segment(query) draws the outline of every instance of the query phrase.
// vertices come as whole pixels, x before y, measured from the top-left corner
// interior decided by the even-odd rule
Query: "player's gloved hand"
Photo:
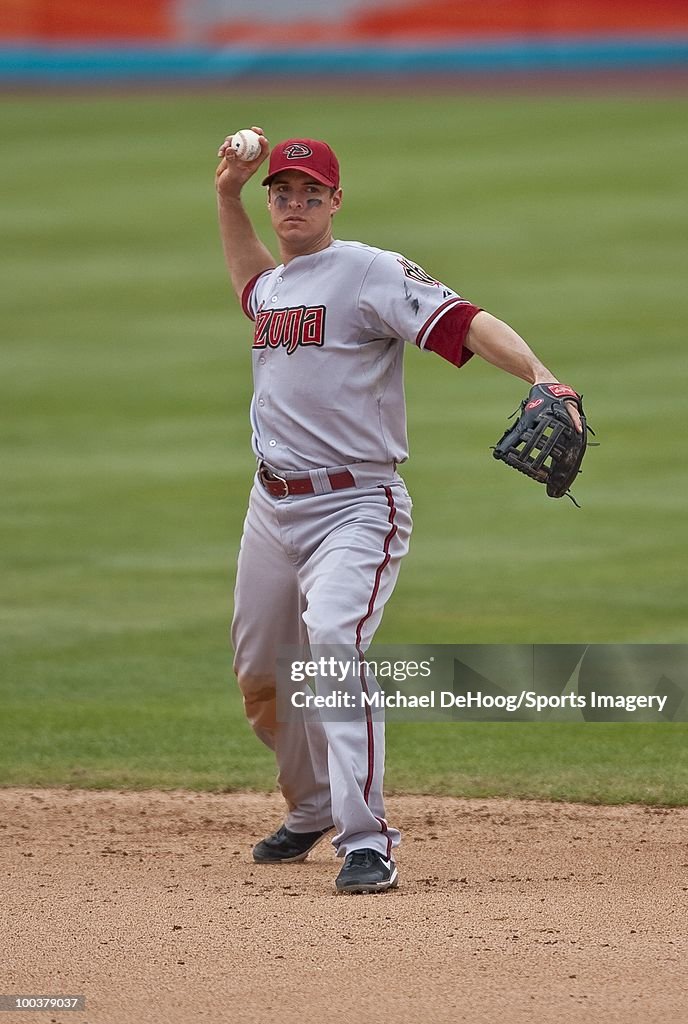
[[[545,484],[549,496],[559,498],[565,495],[570,497],[569,488],[577,475],[587,446],[588,427],[582,404],[582,397],[571,387],[557,383],[535,384],[521,404],[517,422],[506,430],[493,449],[493,456],[537,481]]]
[[[227,136],[218,149],[218,155],[220,162],[216,170],[216,187],[220,196],[237,197],[248,180],[253,176],[269,154],[270,146],[262,128],[252,125],[252,130],[260,136],[261,154],[252,161],[241,160],[231,146],[233,136]]]

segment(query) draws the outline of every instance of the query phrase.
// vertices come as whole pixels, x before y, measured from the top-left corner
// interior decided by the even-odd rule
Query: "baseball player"
[[[406,342],[435,353],[460,368],[475,354],[530,383],[557,381],[514,330],[430,276],[404,255],[333,237],[333,221],[343,204],[338,159],[328,143],[307,138],[291,139],[271,147],[259,127],[261,153],[250,162],[238,158],[229,135],[220,147],[216,180],[220,231],[228,272],[244,312],[253,322],[253,396],[250,415],[257,466],[238,558],[232,637],[235,669],[249,722],[260,739],[276,752],[279,786],[288,808],[283,825],[253,848],[253,858],[259,864],[304,861],[315,845],[334,828],[333,847],[344,862],[334,885],[339,893],[369,893],[396,888],[399,879],[393,852],[401,833],[387,821],[383,798],[384,722],[366,703],[358,712],[336,717],[308,706],[277,716],[277,661],[285,647],[333,651],[353,668],[344,683],[319,672],[314,689],[321,697],[337,691],[368,693],[378,685],[366,669],[364,656],[394,588],[411,533],[411,500],[397,468],[408,456],[402,365]],[[280,254],[278,263],[257,236],[241,201],[241,190],[269,155],[266,203]]]

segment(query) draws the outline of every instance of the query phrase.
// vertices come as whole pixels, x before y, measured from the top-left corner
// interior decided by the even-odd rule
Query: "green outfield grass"
[[[235,559],[253,463],[249,445],[250,324],[241,316],[226,280],[215,221],[213,181],[217,144],[233,129],[258,122],[273,140],[298,133],[329,138],[342,158],[345,201],[335,233],[402,251],[477,303],[513,324],[560,377],[581,389],[601,446],[589,452],[576,494],[584,508],[546,498],[543,489],[492,460],[489,449],[524,393],[522,384],[477,361],[460,373],[435,357],[408,351],[407,386],[412,457],[404,473],[416,502],[413,546],[377,637],[379,643],[688,643],[685,428],[687,267],[688,101],[679,98],[418,96],[232,95],[3,98],[0,230],[7,258],[2,281],[2,567],[0,783],[232,788],[272,786],[273,764],[245,725],[231,675],[227,635]],[[392,788],[477,795],[502,794],[616,801],[688,802],[687,726],[563,725],[389,725],[389,777]],[[247,204],[270,242],[262,189],[247,190]],[[425,154],[413,146],[429,123],[440,133],[436,151]]]

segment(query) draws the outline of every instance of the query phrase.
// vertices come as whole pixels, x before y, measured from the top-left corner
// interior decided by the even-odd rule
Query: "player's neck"
[[[328,232],[326,235],[319,239],[313,240],[300,245],[297,243],[291,245],[280,240],[280,249],[281,261],[285,265],[295,258],[302,256],[311,255],[324,250],[332,244],[333,238],[332,233]]]

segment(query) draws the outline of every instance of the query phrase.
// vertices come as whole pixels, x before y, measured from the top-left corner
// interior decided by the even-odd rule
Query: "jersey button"
[[[277,301],[277,297],[276,295],[271,298],[271,302],[273,302],[273,303]]]
[[[263,406],[265,405],[265,401],[263,399],[259,399],[259,403],[257,403],[261,406]]]
[[[283,278],[281,276],[277,278],[277,283],[281,283],[283,282]]]
[[[275,447],[277,444],[276,440],[272,439],[269,442],[269,446],[271,447]]]

